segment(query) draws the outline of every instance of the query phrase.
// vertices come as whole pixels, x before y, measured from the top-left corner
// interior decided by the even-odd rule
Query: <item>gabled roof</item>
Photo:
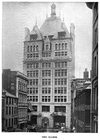
[[[42,34],[41,36],[40,30],[39,30],[37,25],[36,24],[33,28],[33,29],[30,34],[31,35],[35,35],[36,34],[37,35],[37,39],[35,40],[41,40],[42,38]]]

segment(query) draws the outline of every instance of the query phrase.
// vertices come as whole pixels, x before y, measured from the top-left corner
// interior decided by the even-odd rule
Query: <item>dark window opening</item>
[[[50,112],[50,106],[42,106],[42,112]]]

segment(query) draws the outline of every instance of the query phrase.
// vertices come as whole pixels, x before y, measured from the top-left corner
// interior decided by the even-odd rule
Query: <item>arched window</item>
[[[29,45],[27,48],[27,52],[29,52],[29,47],[30,49]]]
[[[36,51],[38,52],[38,44],[36,47]]]
[[[59,43],[59,49],[60,51],[60,46],[61,46]]]
[[[30,50],[32,53],[32,46],[30,46]]]
[[[57,50],[57,44],[55,44],[55,50]]]
[[[33,52],[35,52],[35,44],[33,47]]]
[[[46,50],[48,50],[49,49],[47,44],[46,46]]]
[[[65,49],[67,49],[67,43],[65,43]]]
[[[62,51],[64,48],[64,43],[62,43]]]

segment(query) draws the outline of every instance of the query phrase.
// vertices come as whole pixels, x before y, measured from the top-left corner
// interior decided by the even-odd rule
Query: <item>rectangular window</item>
[[[34,112],[37,112],[37,106],[33,105],[32,108]]]
[[[51,63],[49,63],[49,67],[51,67]]]
[[[9,98],[9,105],[11,105],[11,98]]]
[[[58,96],[58,102],[60,102],[60,96]]]
[[[42,77],[44,77],[45,76],[44,71],[43,69],[42,71]]]
[[[33,77],[35,77],[35,71],[33,71]]]
[[[63,102],[63,96],[61,96],[61,102]]]
[[[8,125],[8,120],[6,118],[6,128]]]
[[[42,112],[50,112],[50,106],[42,106]]]
[[[38,102],[38,96],[36,96],[36,102]]]
[[[57,85],[57,79],[55,79],[55,85]]]
[[[64,85],[68,84],[67,83],[67,79],[65,77],[64,81]]]
[[[57,102],[57,96],[55,96],[54,101]]]
[[[45,102],[47,102],[47,96],[45,96]]]
[[[67,50],[65,53],[65,56],[67,56]]]
[[[8,97],[6,97],[6,103],[8,106]]]
[[[44,85],[44,79],[42,79],[42,85]]]
[[[42,102],[44,102],[44,96],[42,96]]]
[[[12,116],[14,112],[13,111],[13,105],[12,108]]]
[[[65,50],[67,50],[67,43],[65,43]]]
[[[64,86],[64,94],[66,94],[67,90],[66,86],[65,88]]]
[[[27,92],[29,95],[29,88],[27,88]]]
[[[55,106],[54,111],[57,112],[66,112],[66,106]]]
[[[57,94],[57,88],[55,88],[55,94]]]
[[[48,102],[50,102],[50,96],[48,96]]]
[[[43,87],[42,90],[42,94],[46,93],[45,92]]]
[[[32,71],[30,71],[30,77],[32,77]]]
[[[67,62],[65,62],[65,67],[67,67]]]
[[[51,88],[48,88],[48,92],[50,95],[51,91]]]
[[[30,88],[30,94],[32,94],[32,88]]]
[[[58,79],[58,85],[60,85],[60,81],[62,80]]]
[[[51,79],[48,79],[48,85],[51,85]]]
[[[61,87],[58,87],[58,94],[62,93],[61,92]]]
[[[38,88],[36,88],[36,94],[38,94]]]
[[[30,85],[32,85],[32,79],[30,79]]]
[[[12,127],[13,125],[13,117],[12,119]]]
[[[9,107],[9,115],[11,115],[11,107]]]
[[[55,50],[57,50],[57,44],[55,44]]]
[[[62,52],[62,56],[64,56],[64,52]]]
[[[8,115],[8,106],[6,106],[6,115]]]
[[[44,68],[44,63],[42,63],[42,68]]]
[[[68,101],[67,100],[65,95],[64,98],[64,102]]]
[[[10,126],[10,118],[9,120],[9,128]]]
[[[38,79],[36,79],[36,85],[38,85]]]
[[[37,64],[36,62],[36,68],[40,67],[39,66],[38,62]]]
[[[47,88],[45,88],[45,94],[47,94]]]
[[[55,56],[57,56],[57,52],[55,52]]]
[[[30,101],[32,101],[32,96],[30,96]]]

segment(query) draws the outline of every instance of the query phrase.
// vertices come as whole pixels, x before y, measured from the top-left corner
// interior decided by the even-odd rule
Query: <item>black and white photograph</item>
[[[26,133],[31,135],[37,134],[41,134],[41,139],[51,138],[56,139],[63,134],[66,139],[68,133],[98,133],[98,2],[68,2],[50,1],[32,2],[25,1],[19,2],[15,1],[9,2],[4,1],[2,4],[2,66],[2,78],[1,113],[1,132],[4,133],[15,133],[13,134]]]

